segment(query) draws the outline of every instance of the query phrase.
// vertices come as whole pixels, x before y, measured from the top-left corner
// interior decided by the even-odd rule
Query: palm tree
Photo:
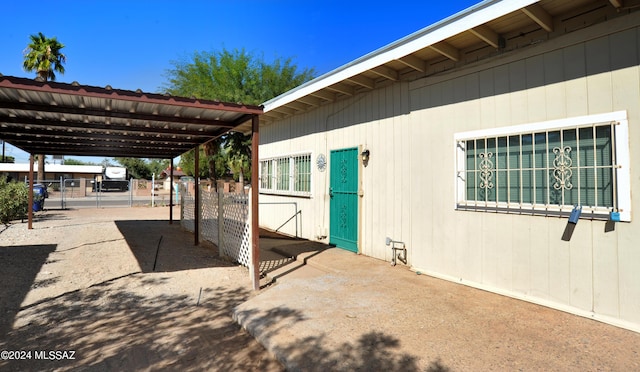
[[[23,66],[24,70],[30,72],[35,71],[37,75],[38,80],[46,81],[48,80],[55,81],[56,77],[55,72],[59,72],[60,74],[64,74],[65,70],[62,64],[66,62],[66,56],[59,51],[65,46],[59,42],[55,37],[51,38],[47,38],[40,31],[37,35],[30,35],[31,42],[24,51],[24,59]]]
[[[66,62],[66,56],[59,51],[65,46],[57,40],[56,37],[51,38],[47,38],[40,32],[36,35],[30,35],[31,42],[24,51],[24,56],[23,69],[29,72],[36,71],[36,80],[43,81],[51,80],[55,81],[56,77],[55,72],[59,72],[60,74],[64,74],[65,70],[62,64]],[[44,160],[45,156],[42,154],[38,154],[38,173],[37,178],[42,181],[45,177],[44,168]]]
[[[244,185],[244,172],[251,167],[251,136],[236,132],[230,132],[227,137],[226,147],[228,151],[229,164],[228,164],[232,172],[237,175],[241,184]]]
[[[204,144],[204,152],[207,157],[208,162],[209,174],[209,178],[213,189],[217,191],[217,183],[216,160],[220,154],[222,149],[224,137],[219,137],[215,139]],[[196,175],[197,178],[200,175]]]

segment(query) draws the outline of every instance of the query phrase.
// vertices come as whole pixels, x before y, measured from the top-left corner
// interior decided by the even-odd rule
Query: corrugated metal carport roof
[[[172,158],[178,156],[200,144],[205,143],[251,120],[253,116],[262,114],[262,107],[214,101],[201,100],[124,90],[53,82],[45,82],[24,78],[0,76],[0,139],[32,154],[154,158]]]
[[[250,121],[250,126],[253,133],[252,156],[253,165],[258,163],[258,116],[263,113],[262,107],[185,98],[116,89],[41,81],[0,75],[0,138],[31,154],[66,155],[82,155],[116,157],[173,158],[186,152]],[[257,167],[252,167],[251,223],[253,235],[251,273],[254,289],[259,289],[258,196],[258,176]],[[33,189],[29,187],[28,228],[32,229],[33,209]],[[196,246],[199,241],[199,227],[200,214],[196,212],[194,237]],[[195,210],[200,210],[199,185],[195,182]],[[173,221],[173,208],[169,207],[170,221]],[[29,183],[33,183],[33,172],[31,172]],[[169,197],[171,207],[174,197]]]

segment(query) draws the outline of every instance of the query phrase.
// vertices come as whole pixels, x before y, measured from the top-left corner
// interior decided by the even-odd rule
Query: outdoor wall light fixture
[[[366,165],[368,163],[370,155],[370,151],[368,149],[364,149],[361,154],[362,162]]]

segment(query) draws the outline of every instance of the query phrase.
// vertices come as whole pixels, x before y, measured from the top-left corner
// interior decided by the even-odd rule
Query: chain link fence
[[[40,184],[45,186],[47,191],[43,207],[50,210],[61,209],[90,208],[127,207],[162,205],[170,205],[170,195],[169,190],[165,190],[162,184],[157,184],[153,186],[151,181],[133,179],[125,182],[122,187],[104,189],[100,183],[96,183],[93,179],[66,179],[62,178],[57,179],[37,180],[33,184]],[[28,185],[28,180],[24,180]]]

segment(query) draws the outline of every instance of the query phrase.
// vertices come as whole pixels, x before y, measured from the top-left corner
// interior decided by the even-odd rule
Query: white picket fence
[[[201,238],[211,242],[217,246],[221,255],[226,256],[246,267],[250,268],[251,262],[251,218],[250,193],[228,193],[211,191],[200,189],[200,224],[199,229]],[[186,229],[195,232],[195,196],[187,192],[186,188],[181,188],[180,196],[181,204],[181,225]]]

